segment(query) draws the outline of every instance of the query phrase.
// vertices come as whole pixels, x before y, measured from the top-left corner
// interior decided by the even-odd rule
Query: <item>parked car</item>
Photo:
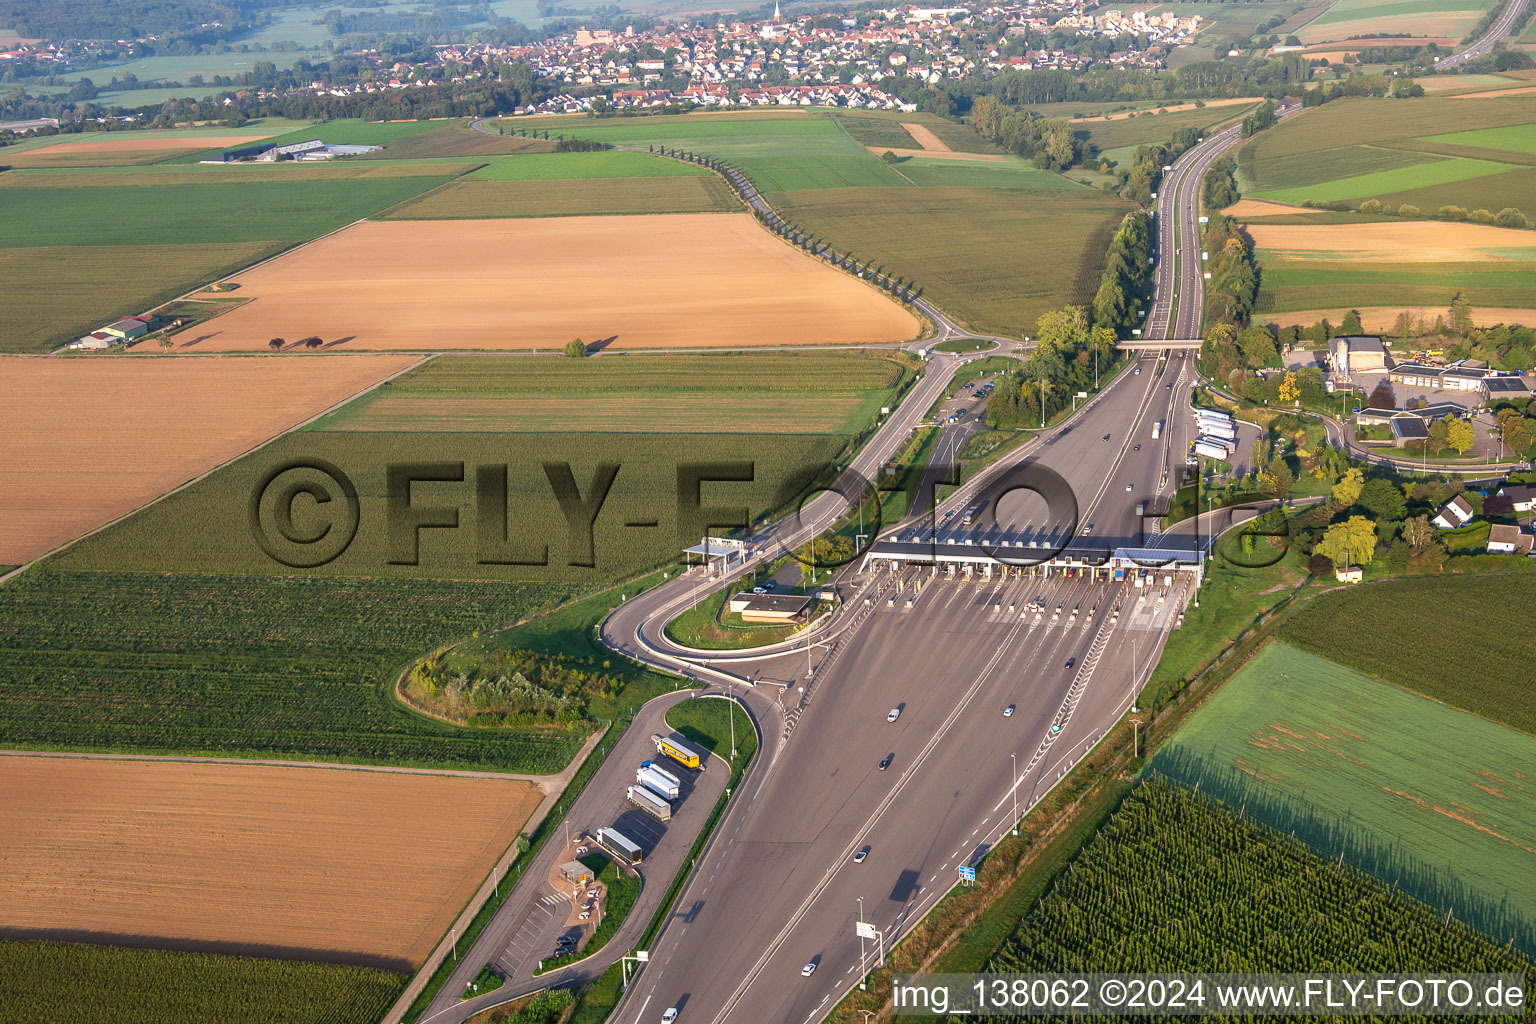
[[[1133,447],[1133,451],[1139,451],[1141,447],[1141,445],[1136,443]]]

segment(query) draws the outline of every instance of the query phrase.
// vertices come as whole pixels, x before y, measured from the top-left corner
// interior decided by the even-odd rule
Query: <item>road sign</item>
[[[634,958],[640,962],[648,962],[649,955],[647,950],[637,950]]]
[[[1076,393],[1076,397],[1080,399],[1084,399],[1088,397],[1088,391],[1080,391]]]
[[[879,937],[876,927],[872,922],[858,921],[856,924],[856,936],[867,939],[875,939]]]
[[[1197,221],[1202,224],[1208,223],[1210,217],[1206,216],[1200,216]]]
[[[975,882],[976,878],[975,868],[961,864],[958,869],[960,881],[969,882]]]

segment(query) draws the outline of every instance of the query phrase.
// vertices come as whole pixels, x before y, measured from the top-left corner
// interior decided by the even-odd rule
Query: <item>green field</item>
[[[1152,762],[1154,768],[1216,797],[1285,832],[1293,830],[1326,857],[1338,856],[1444,911],[1448,908],[1501,943],[1512,937],[1529,950],[1536,942],[1536,791],[1521,766],[1536,764],[1536,738],[1369,679],[1356,671],[1279,643],[1268,646],[1201,706]],[[1391,645],[1405,634],[1395,629],[1373,633],[1378,644]],[[1367,623],[1349,620],[1365,634]]]
[[[1076,191],[1082,187],[1062,176],[1036,167],[1030,163],[1014,156],[1000,162],[964,161],[940,158],[908,157],[894,165],[898,172],[919,186],[964,186],[1047,191]]]
[[[678,560],[681,548],[697,541],[704,528],[679,509],[679,466],[724,463],[752,466],[751,482],[706,484],[702,505],[746,508],[755,516],[789,501],[805,475],[834,462],[847,443],[844,435],[778,435],[769,443],[755,434],[559,433],[429,433],[312,431],[290,434],[104,532],[80,542],[60,557],[60,568],[270,573],[291,571],[264,552],[250,526],[249,504],[269,476],[298,460],[323,459],[349,476],[359,493],[359,526],[346,552],[312,573],[341,576],[521,580],[602,584]],[[388,465],[422,463],[463,464],[463,482],[420,483],[411,488],[414,506],[456,508],[460,528],[421,530],[419,550],[412,550],[409,530],[396,537],[389,528]],[[598,466],[615,463],[621,467],[595,521],[592,548],[573,539],[543,466],[568,464],[581,494],[588,494]],[[497,504],[480,514],[478,467],[506,465],[509,484],[505,512]],[[303,530],[319,529],[325,512],[302,500],[295,508]],[[291,562],[305,559],[298,549],[272,540]],[[523,565],[547,549],[548,565]],[[504,514],[511,525],[509,539],[496,522]],[[267,535],[277,538],[276,524],[268,524]],[[567,399],[579,407],[579,392]]]
[[[1536,265],[1526,259],[1480,262],[1359,263],[1346,260],[1288,260],[1269,257],[1261,250],[1257,254],[1261,269],[1261,286],[1256,305],[1256,313],[1335,308],[1357,308],[1371,306],[1447,306],[1457,290],[1468,296],[1476,307],[1536,308]]]
[[[206,754],[409,764],[548,773],[563,769],[588,731],[579,727],[524,732],[460,729],[406,712],[390,696],[395,674],[414,658],[448,641],[527,617],[581,591],[554,585],[446,581],[358,580],[265,576],[53,572],[34,569],[0,587],[0,732],[5,747]]]
[[[711,176],[712,172],[698,165],[643,153],[618,150],[540,154],[498,157],[470,174],[471,178],[493,181],[544,181],[578,179],[689,177]]]
[[[1324,24],[1411,15],[1483,9],[1490,5],[1482,0],[1470,3],[1466,0],[1340,0],[1313,23]]]
[[[1149,112],[1102,122],[1081,122],[1073,125],[1075,134],[1091,146],[1091,153],[1137,145],[1169,142],[1178,130],[1188,127],[1204,129],[1245,116],[1253,107],[1249,104],[1230,104],[1163,113]]]
[[[736,166],[764,193],[874,186],[907,186],[907,182],[842,130],[834,120],[796,112],[772,116],[664,116],[602,120],[582,119],[556,123],[550,128],[586,139],[626,146],[658,146],[714,156]]]
[[[35,246],[164,245],[213,242],[303,241],[377,212],[449,180],[449,176],[414,176],[376,179],[125,187],[0,189],[0,216],[10,225],[1,244],[8,248]]]
[[[998,154],[1003,151],[966,124],[960,124],[932,114],[868,110],[837,109],[830,115],[859,145],[890,148],[917,148],[917,143],[903,127],[903,123],[917,124],[927,128],[954,152]]]
[[[0,1001],[7,1024],[122,1024],[131,1020],[137,1024],[251,1024],[254,1020],[279,1024],[370,1024],[382,1017],[403,986],[403,977],[367,968],[53,942],[0,940]]]
[[[733,702],[718,698],[698,698],[676,704],[666,712],[666,723],[696,746],[703,748],[729,761],[733,727],[737,756],[734,764],[738,768],[750,761],[757,749],[757,735],[747,714]]]
[[[718,176],[701,177],[673,177],[537,181],[458,180],[392,210],[384,219],[423,219],[428,220],[714,212],[735,212],[744,209],[730,189]]]
[[[985,969],[990,972],[1299,972],[1320,970],[1372,972],[1476,971],[1530,973],[1531,961],[1457,921],[1444,925],[1444,915],[1350,868],[1339,869],[1298,842],[1160,779],[1140,783],[1029,911]],[[991,1021],[1026,1019],[982,1017]]]
[[[892,405],[905,370],[893,361],[856,354],[695,356],[631,355],[572,360],[559,356],[444,356],[385,386],[308,427],[313,430],[397,431],[456,431],[705,433],[724,424],[743,434],[854,434],[875,420],[881,407]]]
[[[1521,616],[1536,603],[1536,582],[1526,577],[1496,576],[1479,578],[1437,578],[1397,581],[1340,591],[1321,597],[1285,625],[1280,635],[1288,643],[1357,670],[1413,690],[1528,733],[1536,734],[1536,703],[1530,698],[1536,675],[1524,637],[1506,627],[1505,615]],[[1455,643],[1443,643],[1446,623],[1455,623]],[[1489,607],[1501,610],[1499,615],[1487,615]],[[1392,637],[1388,644],[1379,641],[1386,633]]]
[[[924,288],[924,295],[978,330],[1011,334],[1031,334],[1037,316],[1069,302],[1091,301],[1109,239],[1130,205],[1087,188],[1042,194],[985,188],[935,187],[919,189],[852,189],[791,193],[774,199],[791,222]]]
[[[1499,128],[1465,131],[1433,136],[1424,141],[1429,141],[1532,154],[1536,154],[1536,122]]]
[[[1381,197],[1411,190],[1458,182],[1517,169],[1513,165],[1489,161],[1458,158],[1432,160],[1396,169],[1347,177],[1310,186],[1255,192],[1253,198],[1296,204],[1306,201],[1323,202]]]

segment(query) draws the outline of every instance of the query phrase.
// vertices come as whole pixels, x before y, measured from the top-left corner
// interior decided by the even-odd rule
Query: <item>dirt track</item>
[[[923,150],[946,153],[951,152],[951,148],[930,129],[920,124],[902,122],[901,126],[918,144]]]
[[[530,219],[363,222],[236,277],[253,302],[176,338],[200,351],[263,350],[273,335],[293,339],[318,335],[332,347],[361,350],[558,348],[575,337],[616,348],[705,347],[904,341],[917,336],[919,324],[910,313],[872,288],[785,245],[744,214],[681,214]]]
[[[0,787],[0,864],[0,934],[59,935],[136,944],[297,955],[407,969],[422,961],[541,799],[538,789],[526,782],[306,768],[16,757],[5,761],[6,784]]]
[[[6,382],[6,400],[0,404],[0,463],[6,467],[6,486],[0,492],[0,564],[21,564],[130,510],[412,363],[406,356],[332,357],[295,353],[261,358],[186,359],[167,356],[0,357],[0,378]]]

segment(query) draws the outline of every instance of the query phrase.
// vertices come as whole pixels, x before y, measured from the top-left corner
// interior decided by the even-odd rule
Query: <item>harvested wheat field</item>
[[[0,463],[6,467],[6,487],[0,491],[0,564],[20,564],[113,519],[412,364],[412,358],[397,356],[330,356],[296,353],[259,358],[211,358],[166,356],[0,357],[0,379],[6,382],[6,400],[0,404]]]
[[[873,288],[806,256],[769,234],[747,215],[731,213],[431,221],[372,221],[358,224],[235,277],[252,301],[198,329],[207,335],[198,350],[264,350],[270,338],[319,336],[331,345],[365,350],[557,348],[576,338],[614,348],[711,347],[905,341],[917,336],[917,318]]]
[[[1199,103],[1192,102],[1179,104],[1173,104],[1116,113],[1071,118],[1067,121],[1073,124],[1103,122],[1129,119],[1140,116],[1165,113],[1174,113],[1197,109],[1210,108],[1241,104],[1256,104],[1262,101],[1262,97],[1240,97],[1205,100]]]
[[[1298,214],[1318,214],[1326,211],[1318,209],[1302,207],[1262,200],[1244,198],[1222,210],[1223,214],[1241,219]]]
[[[1481,224],[1408,221],[1400,223],[1379,223],[1316,225],[1253,224],[1247,228],[1255,247],[1273,257],[1300,260],[1309,259],[1401,263],[1527,259],[1536,237],[1527,231]]]
[[[0,837],[0,934],[281,955],[409,970],[421,963],[542,799],[538,788],[526,781],[303,767],[45,757],[5,757],[0,813],[7,824]]]
[[[899,124],[918,144],[924,150],[932,152],[951,152],[950,147],[945,143],[929,128],[920,124],[903,122]]]
[[[1432,327],[1437,317],[1444,317],[1448,313],[1446,308],[1416,306],[1394,307],[1362,307],[1357,310],[1360,316],[1363,330],[1373,334],[1390,333],[1397,323],[1399,316],[1405,312],[1415,319],[1421,318],[1426,329]],[[1284,326],[1292,324],[1310,326],[1325,318],[1332,324],[1340,324],[1349,310],[1343,307],[1255,314],[1255,320]],[[1474,307],[1472,317],[1476,327],[1490,327],[1502,324],[1536,325],[1536,308]]]
[[[872,153],[880,156],[889,151],[898,157],[918,157],[926,159],[963,161],[972,162],[1005,162],[1016,158],[1006,154],[977,153],[947,150],[941,151],[922,149],[895,148],[871,146],[866,148]]]
[[[271,134],[216,136],[193,136],[146,138],[135,138],[131,134],[126,137],[111,139],[95,139],[77,142],[60,142],[27,150],[28,155],[49,154],[60,151],[74,153],[163,151],[182,150],[203,150],[234,147],[268,138]]]

